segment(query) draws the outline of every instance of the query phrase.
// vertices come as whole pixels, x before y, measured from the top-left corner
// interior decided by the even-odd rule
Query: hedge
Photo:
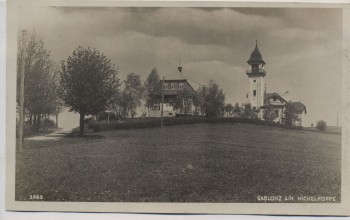
[[[163,126],[169,126],[185,124],[211,123],[242,123],[262,125],[297,130],[302,130],[304,127],[298,126],[286,125],[273,122],[269,122],[257,119],[237,118],[219,118],[197,117],[168,117],[163,119]],[[160,118],[145,118],[142,122],[140,118],[135,119],[131,119],[120,122],[108,122],[90,121],[88,122],[89,128],[94,130],[96,132],[100,131],[128,129],[152,128],[156,127],[160,127]]]

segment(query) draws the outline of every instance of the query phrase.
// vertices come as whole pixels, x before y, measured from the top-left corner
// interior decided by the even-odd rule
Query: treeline
[[[46,49],[43,40],[35,31],[30,31],[24,39],[19,39],[19,45],[26,45],[18,48],[18,70],[17,74],[18,84],[17,91],[19,91],[20,73],[22,59],[25,63],[24,72],[24,108],[25,124],[32,127],[34,131],[39,131],[43,128],[54,125],[58,128],[58,114],[66,107],[71,111],[80,113],[80,134],[83,135],[85,115],[92,115],[97,117],[107,111],[115,112],[115,119],[131,118],[135,117],[137,108],[143,103],[148,109],[160,104],[161,96],[161,81],[157,69],[153,69],[143,83],[139,74],[130,73],[122,83],[118,77],[119,69],[102,53],[95,49],[78,46],[66,60],[61,61],[60,66],[51,59],[50,51]],[[210,117],[220,117],[224,111],[225,95],[217,83],[211,81],[206,85],[201,87],[196,91],[185,87],[178,95],[174,108],[180,110],[181,114],[188,114],[191,102],[195,107],[195,114]],[[53,116],[57,118],[54,124],[50,118]],[[19,102],[19,97],[17,92],[17,104]]]
[[[44,43],[38,34],[30,31],[25,39],[19,39],[19,45],[25,44],[25,47],[19,47],[18,50],[17,69],[20,70],[22,65],[22,56],[24,56],[24,110],[26,126],[30,126],[33,130],[38,131],[42,128],[48,127],[57,126],[57,118],[63,107],[57,91],[59,85],[58,84],[59,75],[58,66],[50,59],[50,51],[44,47]],[[19,88],[20,76],[18,70],[17,75],[17,88]],[[48,118],[51,116],[56,116],[56,123],[54,123]],[[17,92],[17,106],[19,106],[19,92]]]

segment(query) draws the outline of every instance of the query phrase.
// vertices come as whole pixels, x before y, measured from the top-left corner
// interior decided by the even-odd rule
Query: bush
[[[317,122],[317,126],[316,126],[318,130],[323,131],[326,129],[327,125],[325,121],[321,120]]]
[[[213,118],[197,116],[193,116],[191,117],[181,117],[163,118],[163,126],[169,126],[185,124],[211,123],[245,123],[261,125],[277,127],[291,129],[296,130],[300,130],[304,128],[300,126],[295,126],[282,124],[271,122],[263,121],[258,119],[236,118]],[[130,129],[149,128],[160,127],[160,118],[144,118],[143,122],[139,117],[134,119],[127,119],[121,122],[106,122],[90,121],[89,126],[92,129],[96,132],[101,131],[113,130],[126,129]]]

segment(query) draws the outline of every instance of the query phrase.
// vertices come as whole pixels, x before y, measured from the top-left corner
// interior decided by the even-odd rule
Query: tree
[[[146,100],[146,104],[147,108],[153,107],[161,102],[161,83],[160,78],[158,72],[156,68],[153,68],[147,79],[145,83]]]
[[[27,118],[26,124],[34,125],[35,130],[39,130],[41,128],[43,119],[48,117],[57,113],[58,103],[57,83],[58,79],[56,66],[50,56],[50,51],[46,49],[43,41],[39,34],[34,31],[30,31],[27,36],[25,52],[24,87],[24,111]],[[18,61],[17,63],[18,67],[21,65],[20,52],[18,52]],[[17,77],[19,84],[19,79],[18,72]],[[17,95],[17,101],[19,100],[18,93]]]
[[[204,87],[199,87],[197,91],[196,92],[196,104],[194,105],[198,105],[199,110],[202,116],[207,116],[207,110],[208,102],[207,98],[208,94],[208,90],[206,86],[202,86]]]
[[[247,104],[246,105],[245,103],[243,112],[242,116],[243,118],[256,119],[257,117],[257,113],[252,108],[250,103]]]
[[[207,87],[204,92],[206,112],[205,115],[208,117],[219,117],[222,113],[224,110],[224,108],[225,96],[222,89],[220,89],[218,84],[211,80],[210,81]]]
[[[234,107],[233,113],[234,117],[241,117],[242,113],[242,109],[237,102]]]
[[[284,124],[291,125],[293,125],[295,120],[299,117],[298,116],[295,111],[295,110],[291,104],[287,104],[284,112]]]
[[[105,110],[111,106],[114,94],[117,92],[118,80],[117,75],[118,71],[117,69],[106,56],[95,49],[85,48],[80,46],[74,50],[72,56],[69,56],[66,62],[62,60],[62,68],[60,78],[60,96],[70,111],[78,112],[80,115],[80,135],[82,136],[84,132],[84,120],[85,116],[90,114],[95,115],[100,112]]]
[[[120,108],[122,118],[125,118],[130,116],[133,117],[136,115],[136,108],[141,104],[141,100],[143,96],[144,92],[144,87],[141,82],[140,75],[138,75],[134,73],[131,73],[127,75],[127,79],[125,82],[125,86],[124,90],[119,93],[116,93],[117,98],[116,99],[115,106],[119,106],[114,109]]]
[[[234,107],[231,103],[229,103],[225,105],[224,110],[228,115],[230,117],[234,116],[233,115]]]
[[[201,103],[203,99],[201,96],[201,87],[197,89],[193,94],[192,101],[194,108],[194,115],[198,115],[200,110]]]
[[[266,107],[263,111],[263,116],[264,120],[269,122],[273,122],[278,116],[272,106],[268,103]]]
[[[321,120],[317,122],[317,126],[316,126],[318,130],[323,131],[326,129],[327,125],[325,121]]]
[[[184,86],[184,87],[178,94],[177,99],[174,106],[174,109],[179,109],[181,115],[183,114],[187,115],[189,112],[193,101],[192,100],[195,94],[194,93],[192,89],[186,86]]]

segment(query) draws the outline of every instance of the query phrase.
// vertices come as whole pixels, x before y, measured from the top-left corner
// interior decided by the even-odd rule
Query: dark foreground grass
[[[337,203],[340,201],[341,135],[326,134],[245,124],[197,124],[148,129],[101,132],[90,137],[67,137],[54,141],[24,141],[27,148],[22,154],[17,154],[16,179],[16,200],[29,200],[30,195],[42,195],[45,201],[82,201],[173,202],[257,202],[257,196],[336,196]]]

